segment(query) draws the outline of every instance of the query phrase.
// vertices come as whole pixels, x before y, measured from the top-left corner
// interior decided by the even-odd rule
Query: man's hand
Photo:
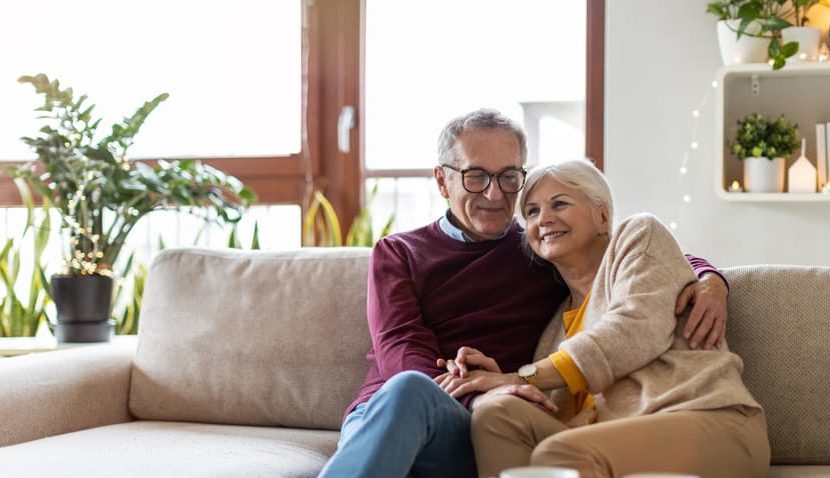
[[[684,337],[688,340],[690,349],[695,349],[702,345],[705,349],[710,350],[720,346],[726,334],[727,302],[728,288],[720,276],[714,273],[707,273],[697,282],[685,287],[677,299],[675,314],[680,315],[690,304],[694,304],[684,328]]]
[[[449,372],[440,375],[433,379],[437,384],[454,398],[458,398],[473,392],[486,392],[502,385],[518,384],[519,380],[517,374],[505,374],[490,372],[483,370],[474,370],[467,373],[467,377],[462,377],[454,375]]]
[[[438,367],[447,369],[448,373],[458,377],[466,378],[470,370],[475,369],[480,369],[495,373],[501,373],[500,368],[495,360],[487,356],[477,349],[470,347],[460,347],[455,358],[446,360],[441,358],[437,359],[436,363]]]
[[[525,384],[519,385],[514,384],[510,385],[503,385],[492,389],[485,393],[474,398],[470,408],[473,409],[479,404],[499,395],[513,395],[533,403],[552,415],[557,411],[557,407],[550,399],[548,395],[533,385]]]

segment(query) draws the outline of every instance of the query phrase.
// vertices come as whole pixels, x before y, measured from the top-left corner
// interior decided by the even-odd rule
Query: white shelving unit
[[[728,188],[735,179],[743,185],[743,164],[732,156],[728,148],[738,118],[756,112],[773,118],[783,113],[787,118],[798,124],[799,134],[807,139],[807,156],[815,166],[816,156],[815,124],[830,121],[830,63],[809,62],[786,65],[783,69],[774,72],[768,64],[749,64],[724,67],[719,70],[718,77],[715,145],[721,145],[715,148],[717,165],[715,186],[717,195],[724,200],[746,202],[830,202],[830,194],[818,193],[761,193],[729,192]],[[799,154],[795,154],[786,161],[788,168]]]

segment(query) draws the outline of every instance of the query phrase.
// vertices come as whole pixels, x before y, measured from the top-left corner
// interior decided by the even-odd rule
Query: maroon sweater
[[[521,244],[521,227],[515,222],[506,236],[497,240],[466,243],[449,237],[441,231],[437,221],[427,226],[411,231],[388,236],[375,245],[370,262],[367,295],[367,316],[373,346],[367,355],[369,370],[357,398],[347,410],[347,414],[359,404],[365,402],[392,376],[406,370],[418,370],[434,378],[445,371],[436,366],[436,358],[453,358],[460,346],[470,346],[495,359],[504,372],[514,372],[522,365],[531,361],[539,337],[568,291],[564,284],[555,280],[552,265],[534,263],[524,254]],[[693,257],[703,263],[694,264],[697,274],[715,270],[708,263]],[[461,398],[466,407],[473,394]]]

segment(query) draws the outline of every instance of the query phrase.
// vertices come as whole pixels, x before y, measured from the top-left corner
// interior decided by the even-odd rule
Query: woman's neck
[[[571,292],[572,308],[579,307],[592,288],[593,282],[596,275],[609,242],[608,236],[601,236],[583,251],[555,261],[554,264]]]

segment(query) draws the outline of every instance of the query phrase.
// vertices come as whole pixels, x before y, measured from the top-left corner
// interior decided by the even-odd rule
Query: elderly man
[[[451,205],[445,216],[426,227],[386,237],[376,244],[371,258],[367,302],[368,320],[373,346],[367,355],[369,370],[356,400],[347,410],[337,451],[323,470],[321,477],[396,477],[415,476],[476,477],[475,459],[469,437],[470,411],[475,404],[497,393],[511,393],[551,408],[548,397],[530,384],[497,389],[482,395],[468,395],[455,400],[431,380],[445,371],[443,357],[464,357],[463,346],[475,347],[496,361],[504,372],[513,372],[532,359],[537,340],[567,292],[567,287],[555,280],[552,268],[532,262],[522,249],[522,229],[513,219],[514,205],[525,180],[526,140],[521,127],[494,110],[479,110],[449,122],[439,138],[439,164],[433,170],[441,194]],[[701,281],[685,289],[678,299],[678,313],[694,302],[686,330],[691,346],[711,347],[724,337],[727,287],[715,269],[704,260],[688,256]]]

